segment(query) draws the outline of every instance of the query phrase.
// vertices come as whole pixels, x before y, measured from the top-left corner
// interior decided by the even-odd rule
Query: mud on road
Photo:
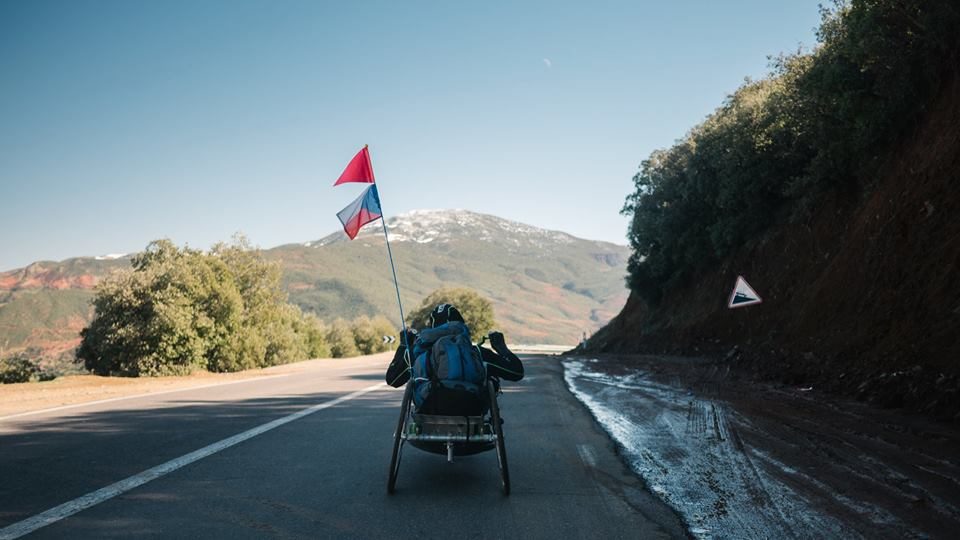
[[[955,538],[960,526],[960,429],[955,425],[833,397],[808,388],[756,383],[733,376],[721,362],[701,359],[649,356],[602,355],[565,360],[567,383],[623,448],[624,456],[653,490],[682,514],[695,537],[709,538]]]

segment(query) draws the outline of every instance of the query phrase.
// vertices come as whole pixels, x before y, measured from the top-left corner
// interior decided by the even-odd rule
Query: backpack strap
[[[481,348],[479,344],[475,344],[473,347],[475,348],[478,354],[478,358],[480,363],[484,368],[486,372],[486,378],[489,378],[489,372],[486,368],[487,364],[483,359],[483,354]]]

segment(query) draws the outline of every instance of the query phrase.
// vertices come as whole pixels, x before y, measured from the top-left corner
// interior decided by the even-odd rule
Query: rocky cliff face
[[[74,289],[87,290],[92,289],[101,278],[114,269],[129,267],[129,257],[125,253],[93,257],[83,257],[73,258],[58,262],[46,261],[35,262],[23,268],[0,273],[0,291],[11,291],[44,289],[59,290]]]
[[[99,277],[90,274],[72,275],[66,275],[58,268],[49,268],[40,263],[34,263],[23,269],[0,274],[0,290],[11,291],[25,289],[53,289],[57,290],[70,289],[92,289]]]

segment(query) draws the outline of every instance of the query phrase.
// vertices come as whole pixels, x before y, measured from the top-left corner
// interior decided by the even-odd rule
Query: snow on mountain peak
[[[391,242],[411,242],[420,243],[443,242],[459,239],[490,242],[504,242],[519,247],[543,248],[548,245],[567,244],[574,242],[576,238],[566,233],[538,228],[518,222],[462,209],[418,209],[387,218],[387,226]],[[382,237],[383,233],[378,222],[365,226],[359,233],[357,239]],[[344,234],[339,232],[314,242],[310,242],[308,247],[318,247],[347,240]]]
[[[547,242],[566,244],[574,241],[573,237],[565,233],[547,230],[490,215],[477,213],[462,209],[450,210],[416,210],[388,219],[388,227],[391,233],[391,240],[402,241],[412,241],[420,243],[448,240],[454,237],[468,237],[483,241],[506,240],[517,245],[524,241],[530,242],[541,248]]]

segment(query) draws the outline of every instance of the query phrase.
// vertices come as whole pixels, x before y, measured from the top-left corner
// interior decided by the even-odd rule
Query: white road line
[[[595,468],[596,466],[596,458],[592,449],[589,445],[579,444],[581,445],[577,445],[577,450],[580,457],[583,463],[588,467]]]
[[[316,412],[350,400],[375,390],[385,387],[386,383],[379,383],[323,403],[318,404],[243,432],[152,468],[21,521],[0,529],[0,540],[13,540],[66,518],[88,508],[115,497],[195,462],[271,430]]]
[[[280,374],[269,376],[259,377],[234,381],[224,382],[178,389],[111,398],[100,400],[67,405],[21,413],[0,417],[0,421],[58,411],[106,403],[138,398],[162,395],[173,393],[242,383],[272,379],[282,377],[287,377],[293,374]]]

